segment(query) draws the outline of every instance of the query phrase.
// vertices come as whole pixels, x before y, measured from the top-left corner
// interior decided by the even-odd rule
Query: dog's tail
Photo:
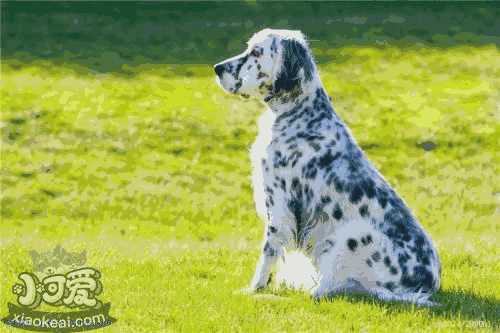
[[[317,285],[318,279],[318,273],[310,259],[302,253],[298,251],[292,251],[290,252],[286,252],[283,258],[278,261],[275,282],[278,287],[282,287],[299,290],[310,291]]]
[[[427,292],[416,292],[394,293],[386,290],[379,289],[375,290],[368,290],[368,293],[374,296],[383,301],[389,301],[409,303],[414,304],[418,306],[428,306],[426,307],[440,306],[440,304],[436,302],[429,300],[432,294]]]

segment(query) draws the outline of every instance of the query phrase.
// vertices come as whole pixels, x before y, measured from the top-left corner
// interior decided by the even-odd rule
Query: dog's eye
[[[250,54],[251,55],[255,57],[259,57],[261,55],[258,49],[253,49]]]

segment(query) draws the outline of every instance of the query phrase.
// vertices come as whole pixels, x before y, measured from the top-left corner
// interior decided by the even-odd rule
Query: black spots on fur
[[[318,151],[322,148],[321,147],[317,142],[309,141],[308,143],[311,148],[317,152]]]
[[[354,204],[359,203],[363,196],[363,191],[361,187],[357,184],[352,187],[349,197],[349,200]]]
[[[237,81],[235,85],[235,89],[234,91],[236,92],[240,89],[242,85],[242,81],[240,80],[238,81]]]
[[[251,64],[247,66],[247,70],[250,70],[253,66]]]
[[[272,194],[270,195],[274,194],[274,191],[268,186],[266,186],[265,191],[267,194]]]
[[[277,53],[277,43],[276,38],[273,38],[270,48],[271,53]]]
[[[358,245],[358,243],[355,239],[351,238],[350,237],[347,241],[347,247],[348,247],[350,251],[354,252],[356,249]]]
[[[308,209],[311,205],[314,196],[314,192],[308,184],[301,184],[298,178],[293,177],[289,193],[291,198],[287,203],[289,209],[295,219],[295,227],[293,230],[293,234],[297,247],[302,248],[305,240],[310,229],[308,224],[313,218],[311,209]]]
[[[284,191],[286,191],[286,182],[282,177],[280,180],[280,188]]]
[[[268,228],[269,232],[274,233],[278,232],[277,231],[277,228],[273,226],[269,226]]]
[[[390,267],[391,265],[391,261],[389,257],[387,256],[385,256],[383,261],[385,266]]]
[[[305,139],[308,142],[319,140],[320,141],[324,140],[326,138],[322,135],[321,135],[313,133],[312,133],[301,132],[297,133],[297,138]]]
[[[403,252],[398,254],[398,262],[400,267],[404,267],[410,258],[410,257],[407,252]]]
[[[310,203],[314,197],[314,192],[311,187],[307,184],[305,185],[304,186],[304,191],[306,203]]]
[[[365,204],[364,204],[359,207],[359,212],[362,217],[366,217],[369,216],[368,206]]]
[[[259,64],[257,64],[257,68],[260,72],[261,69],[261,65]]]
[[[276,150],[275,152],[274,150],[273,163],[274,168],[286,167],[288,163],[288,159],[281,153],[281,151]]]
[[[362,186],[363,191],[368,198],[371,199],[376,195],[375,184],[373,180],[368,178],[367,179],[363,179],[360,183],[361,188]]]
[[[334,177],[333,180],[335,189],[338,193],[342,193],[344,189],[344,182],[337,177]]]
[[[288,207],[292,213],[295,218],[297,224],[301,224],[301,220],[303,212],[302,195],[300,192],[300,199],[298,194],[297,196],[296,196],[291,199],[288,203]]]
[[[332,215],[336,220],[340,220],[342,218],[343,214],[342,210],[339,205],[340,204],[336,203]]]
[[[416,260],[417,264],[428,265],[435,256],[433,251],[425,235],[416,224],[410,212],[404,205],[401,200],[393,200],[395,205],[391,202],[391,207],[384,215],[384,222],[382,230],[385,235],[392,240],[393,244],[402,249],[406,248]],[[409,258],[408,254],[406,252],[397,256],[401,267],[407,262]]]
[[[338,152],[334,155],[333,156],[331,150],[328,150],[326,153],[321,156],[319,160],[318,167],[321,169],[323,169],[331,165],[331,163],[341,156],[340,152]]]
[[[354,143],[348,141],[346,144],[346,149],[347,153],[342,156],[347,163],[348,170],[352,179],[353,178],[358,179],[361,174],[363,174],[364,169],[363,168],[362,162],[364,158],[360,150],[356,148]]]
[[[335,245],[335,242],[331,240],[328,239],[326,240],[325,241],[326,244],[325,244],[324,248],[321,253],[323,254],[329,252],[334,245]]]
[[[272,195],[268,195],[266,198],[266,200],[265,204],[267,208],[274,206],[274,200]]]
[[[315,117],[308,122],[307,125],[307,129],[309,130],[313,130],[318,128],[322,123],[324,119],[331,119],[333,114],[329,111],[325,111],[327,110],[327,105],[325,104],[315,108],[313,103],[313,108],[317,111],[321,110],[325,110],[318,113],[315,113]]]
[[[323,204],[327,204],[333,201],[332,200],[329,196],[321,196],[321,203]]]
[[[282,54],[282,66],[278,75],[274,83],[274,88],[273,92],[275,96],[288,95],[287,100],[296,98],[301,92],[301,77],[300,73],[303,69],[304,79],[306,81],[310,81],[314,70],[314,66],[310,55],[306,47],[296,40],[290,39],[280,41],[283,49]]]
[[[319,113],[321,117],[325,117],[329,119],[332,119],[333,110],[331,106],[330,101],[326,96],[326,95],[323,89],[317,89],[315,98],[313,100],[313,109],[319,111],[321,110],[323,112]],[[322,115],[320,114],[323,113]]]
[[[331,140],[326,146],[326,147],[330,148],[336,145],[336,141],[335,140]]]
[[[283,113],[276,119],[276,123],[281,123],[285,121],[289,126],[296,121],[300,119],[302,121],[303,118],[312,115],[312,111],[310,107],[304,107],[304,104],[309,100],[309,96],[307,96],[300,101],[295,101],[295,106],[290,110]]]
[[[273,257],[277,255],[277,251],[268,243],[270,242],[266,242],[263,249],[263,253],[267,256]]]
[[[304,204],[304,199],[303,188],[301,183],[298,177],[292,178],[290,192],[291,198],[287,204],[290,211],[294,217],[296,226],[294,233],[296,243],[298,244],[301,242],[302,230],[304,226],[305,222],[305,216],[306,214]]]
[[[392,189],[389,189],[389,196],[388,201],[390,205],[394,208],[402,211],[402,210],[406,208],[406,207],[402,200],[398,197]]]
[[[241,57],[238,61],[234,72],[235,78],[239,77],[239,73],[241,69],[241,67],[245,64],[248,59],[248,55]]]
[[[263,78],[268,77],[268,75],[262,72],[258,72],[257,79],[259,80]]]
[[[380,261],[381,260],[381,256],[380,252],[376,251],[371,255],[372,260],[376,262]]]
[[[396,267],[392,266],[389,268],[390,273],[393,275],[397,275],[398,273],[398,271]]]
[[[361,237],[361,242],[363,246],[369,245],[369,244],[373,242],[372,236],[369,233],[368,235]]]
[[[394,291],[396,287],[395,283],[391,281],[387,282],[383,284],[384,288],[388,289],[390,291]]]
[[[425,265],[429,265],[430,263],[429,257],[427,256],[423,256],[419,258],[417,255],[417,261]]]
[[[414,244],[416,248],[423,248],[425,244],[425,238],[421,235],[419,235],[415,237],[415,239]]]
[[[434,255],[430,247],[426,242],[425,237],[421,234],[415,237],[414,243],[414,247],[412,248],[411,249],[415,255],[415,257],[418,263],[425,265],[429,265],[430,263],[430,257]]]
[[[302,171],[302,175],[307,179],[313,179],[316,177],[317,173],[317,165],[316,167],[317,162],[317,158],[315,157],[312,158],[312,159],[308,161],[306,165],[303,166]]]
[[[374,266],[373,265],[372,261],[370,259],[366,259],[366,264],[370,267]]]
[[[410,229],[409,231],[408,225],[404,223],[406,222],[400,221],[392,221],[392,224],[390,224],[386,232],[387,236],[394,240],[400,240],[403,242],[407,242],[411,240]]]
[[[298,151],[295,151],[290,155],[289,160],[291,162],[291,166],[294,167],[303,155],[302,152]]]
[[[402,274],[401,279],[401,283],[402,285],[415,291],[427,292],[435,290],[438,284],[435,278],[432,273],[428,269],[428,268],[422,265],[418,265],[413,268],[413,274],[409,275],[407,272]]]
[[[264,49],[263,47],[255,46],[249,54],[251,56],[257,58],[261,57],[264,53]]]
[[[388,192],[385,190],[381,188],[377,188],[376,190],[376,194],[377,200],[380,206],[385,209],[386,205],[387,207],[388,197]]]

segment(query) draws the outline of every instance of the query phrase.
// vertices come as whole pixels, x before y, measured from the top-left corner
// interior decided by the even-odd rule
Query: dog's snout
[[[221,77],[224,71],[225,67],[223,64],[217,64],[214,66],[214,70],[217,75],[217,76]]]

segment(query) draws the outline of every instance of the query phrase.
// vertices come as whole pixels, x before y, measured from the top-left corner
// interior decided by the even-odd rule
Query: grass
[[[500,328],[499,258],[500,144],[500,10],[492,4],[439,4],[233,3],[109,4],[80,3],[24,4],[2,2],[1,154],[0,293],[2,315],[7,312],[6,302],[15,300],[10,290],[19,272],[31,269],[29,250],[48,250],[60,243],[69,250],[88,250],[88,264],[101,270],[104,289],[101,299],[112,303],[111,314],[119,320],[105,330],[115,332],[200,331],[295,331],[494,331]],[[251,277],[258,254],[262,228],[252,203],[248,149],[256,134],[256,118],[262,108],[256,101],[243,101],[223,93],[215,84],[211,64],[241,51],[250,34],[265,26],[301,29],[308,34],[325,85],[338,111],[370,158],[405,199],[436,242],[443,263],[443,285],[435,299],[444,305],[433,310],[380,302],[364,297],[342,297],[315,305],[306,294],[288,291],[268,291],[284,298],[254,297],[235,294]],[[0,331],[15,332],[2,325]]]

